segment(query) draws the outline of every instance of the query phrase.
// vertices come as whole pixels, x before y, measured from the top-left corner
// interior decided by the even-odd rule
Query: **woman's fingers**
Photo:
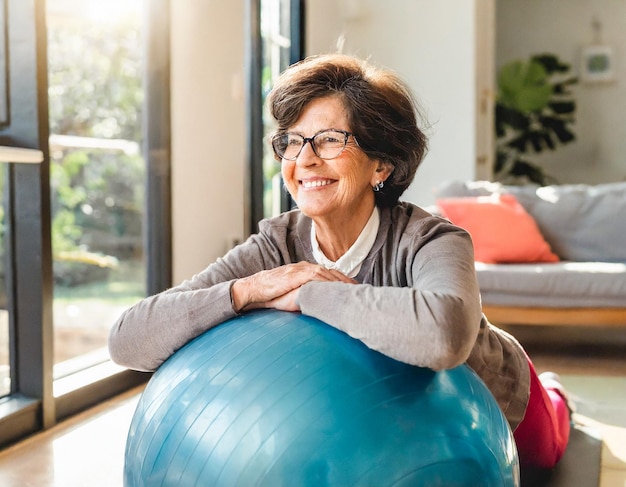
[[[356,283],[357,282],[336,270],[329,270],[319,265],[306,262],[301,262],[294,264],[290,264],[267,270],[262,271],[251,276],[237,280],[232,286],[231,291],[234,309],[239,311],[255,304],[261,304],[269,302],[297,289],[307,282],[316,281]]]

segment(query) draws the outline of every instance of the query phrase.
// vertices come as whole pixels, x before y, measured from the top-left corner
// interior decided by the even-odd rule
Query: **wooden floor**
[[[102,404],[45,432],[0,452],[0,487],[121,487],[126,434],[141,390],[136,389]],[[553,370],[564,376],[566,385],[572,389],[575,399],[579,400],[584,414],[578,414],[578,420],[602,431],[603,447],[600,487],[626,487],[626,355],[622,347],[613,348],[591,347],[580,349],[569,345],[561,347],[539,345],[526,346],[539,371]]]
[[[28,439],[11,447],[0,453],[0,486],[5,487],[121,487],[126,436],[141,389],[135,389],[117,397],[60,424],[45,432]]]

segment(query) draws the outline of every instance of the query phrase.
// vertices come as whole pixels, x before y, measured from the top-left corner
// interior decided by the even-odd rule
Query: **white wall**
[[[198,272],[226,251],[229,241],[234,237],[241,238],[244,232],[245,113],[243,96],[244,56],[244,2],[229,0],[181,0],[171,3],[171,78],[172,114],[173,279],[175,284]]]
[[[473,179],[475,175],[476,153],[475,109],[476,105],[475,39],[475,18],[474,1],[462,0],[391,0],[383,2],[379,0],[315,0],[307,3],[307,54],[336,51],[339,38],[344,37],[343,52],[365,58],[395,71],[408,83],[425,111],[430,126],[430,150],[413,183],[401,199],[423,205],[434,203],[432,189],[446,179]],[[340,12],[336,16],[329,12]]]
[[[562,183],[599,183],[626,180],[626,3],[622,0],[497,0],[496,65],[499,66],[514,59],[527,59],[530,55],[546,52],[557,54],[561,59],[571,64],[575,75],[579,75],[581,48],[598,42],[612,46],[615,56],[616,81],[604,84],[589,84],[579,83],[574,89],[578,107],[574,129],[578,141],[536,158],[552,174]],[[602,28],[596,33],[592,25],[595,18]]]

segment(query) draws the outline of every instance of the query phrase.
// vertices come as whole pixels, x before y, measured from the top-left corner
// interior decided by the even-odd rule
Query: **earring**
[[[376,192],[378,192],[382,189],[384,185],[384,181],[379,181],[373,186],[373,190]]]

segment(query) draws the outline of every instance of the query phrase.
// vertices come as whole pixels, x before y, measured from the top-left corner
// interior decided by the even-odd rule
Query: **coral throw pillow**
[[[554,262],[559,261],[559,257],[551,251],[550,247],[542,235],[535,221],[512,194],[495,194],[489,196],[450,198],[441,199],[437,200],[437,204],[445,217],[455,224],[465,229],[471,234],[474,245],[475,255],[475,260],[487,263],[513,263]]]

